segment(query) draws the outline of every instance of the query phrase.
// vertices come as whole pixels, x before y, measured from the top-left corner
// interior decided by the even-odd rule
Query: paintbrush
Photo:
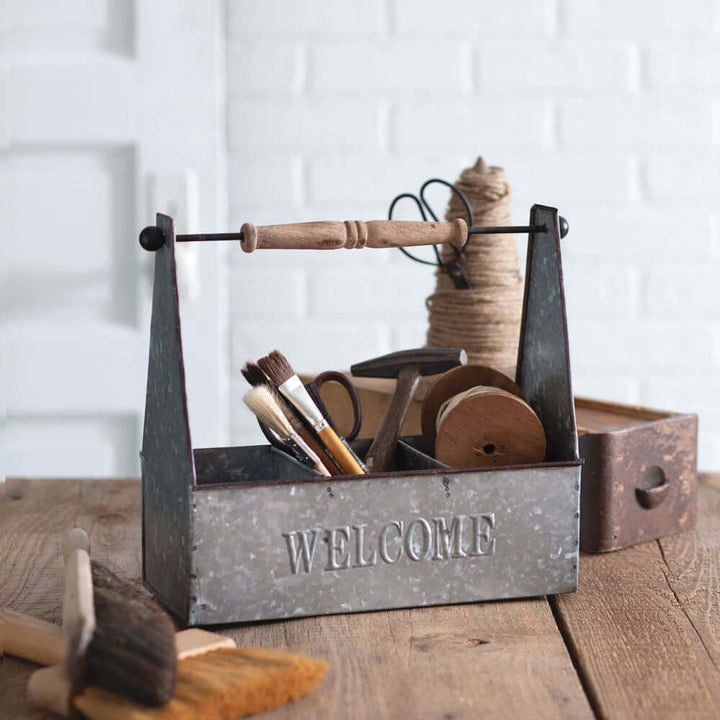
[[[331,427],[314,402],[301,381],[285,357],[279,351],[274,350],[267,356],[257,361],[263,371],[278,389],[309,423],[329,452],[347,474],[365,474],[361,461]]]
[[[344,472],[308,427],[305,426],[294,408],[288,404],[279,392],[277,388],[268,378],[257,364],[248,361],[241,369],[241,373],[252,387],[264,386],[268,387],[293,428],[320,459],[323,465],[334,475],[344,474]],[[261,422],[261,429],[264,427]]]
[[[325,660],[263,648],[237,648],[233,640],[218,634],[194,628],[175,634],[175,652],[178,663],[178,677],[174,697],[160,709],[144,707],[101,689],[90,687],[75,695],[62,665],[55,664],[33,673],[28,683],[28,697],[32,703],[66,717],[78,710],[89,720],[177,720],[218,720],[266,711],[310,692],[323,678],[328,668]],[[61,630],[58,626],[6,610],[1,616],[5,652],[42,664],[62,663]],[[37,654],[44,643],[51,649]]]
[[[313,451],[293,428],[275,399],[270,389],[265,385],[260,385],[249,390],[243,398],[244,403],[250,408],[261,421],[282,438],[294,442],[309,457],[313,468],[322,475],[329,477],[331,474]]]
[[[66,537],[63,547],[65,562],[65,590],[63,604],[63,638],[66,675],[75,691],[89,685],[95,685],[150,706],[162,705],[172,697],[176,681],[177,663],[174,652],[174,626],[166,614],[133,587],[99,563],[90,563],[88,537],[84,530],[75,527]]]

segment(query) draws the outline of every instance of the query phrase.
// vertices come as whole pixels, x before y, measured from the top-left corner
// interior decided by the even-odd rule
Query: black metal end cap
[[[569,224],[565,217],[559,215],[559,223],[560,237],[565,238],[569,231]]]
[[[148,226],[141,231],[139,237],[139,242],[142,248],[152,252],[156,251],[165,244],[165,240],[163,232],[157,226]]]

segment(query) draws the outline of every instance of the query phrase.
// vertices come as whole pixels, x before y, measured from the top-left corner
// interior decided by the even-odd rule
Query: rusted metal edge
[[[550,468],[580,467],[585,463],[582,458],[570,461],[545,462],[538,464],[518,464],[510,466],[499,466],[468,468],[442,468],[434,469],[394,471],[386,473],[372,473],[357,475],[339,475],[328,478],[323,476],[311,477],[289,478],[261,481],[244,481],[232,483],[222,483],[195,485],[192,492],[232,487],[252,488],[267,486],[315,483],[333,484],[337,482],[373,480],[377,481],[412,476],[437,476],[447,472],[455,475],[485,473],[495,472],[500,470],[519,471],[531,469]]]

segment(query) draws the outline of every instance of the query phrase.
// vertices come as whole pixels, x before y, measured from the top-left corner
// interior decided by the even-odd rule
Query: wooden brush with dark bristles
[[[178,663],[178,675],[173,699],[159,708],[143,706],[102,689],[90,687],[74,694],[65,674],[63,663],[62,633],[58,626],[12,612],[0,613],[0,633],[5,639],[4,651],[40,664],[51,665],[33,673],[28,683],[28,698],[33,704],[65,717],[76,717],[78,711],[89,720],[225,720],[271,709],[308,693],[321,682],[329,665],[322,659],[262,648],[237,648],[231,638],[195,628],[176,633],[174,650]]]
[[[328,423],[308,393],[301,381],[284,355],[275,349],[267,356],[258,360],[258,364],[282,394],[298,411],[309,423],[329,452],[346,473],[353,474],[364,474],[365,471],[360,460],[340,438]]]
[[[99,563],[89,563],[89,538],[83,529],[75,528],[66,537],[63,547],[65,562],[65,592],[63,606],[63,632],[66,675],[75,693],[88,685],[100,687],[149,706],[160,706],[173,696],[177,673],[177,661],[174,649],[175,630],[172,622],[163,610],[140,592]]]
[[[264,424],[268,426],[282,438],[293,442],[298,445],[301,449],[310,459],[313,468],[322,475],[329,477],[330,473],[317,456],[298,434],[294,429],[278,404],[270,388],[266,385],[260,385],[249,390],[243,398],[244,402]]]
[[[333,476],[345,473],[318,439],[313,435],[312,431],[305,426],[295,410],[285,400],[279,392],[277,388],[268,378],[257,363],[247,362],[241,369],[241,373],[252,387],[267,386],[273,394],[292,427],[319,458],[321,462]]]

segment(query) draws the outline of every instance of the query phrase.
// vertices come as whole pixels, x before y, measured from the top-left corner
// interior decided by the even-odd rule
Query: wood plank
[[[663,538],[659,542],[665,564],[667,581],[678,603],[700,639],[716,670],[715,677],[720,666],[720,485],[718,476],[703,478],[700,484],[700,501],[702,510],[699,514],[696,533],[684,533]]]
[[[717,638],[720,634],[720,607],[718,603],[718,530],[720,526],[720,495],[711,482],[701,482],[699,490],[699,525],[697,531],[643,544],[623,551],[601,555],[585,555],[581,558],[579,591],[572,595],[559,596],[551,601],[596,712],[600,718],[720,718],[720,675]]]
[[[329,675],[316,694],[271,714],[277,720],[320,717],[385,718],[527,718],[592,718],[592,713],[545,600],[539,599],[313,618],[237,628],[232,634],[240,644],[267,646],[288,646],[291,650],[324,656],[331,664]]]
[[[106,562],[121,575],[140,580],[140,500],[139,483],[136,479],[106,481],[65,479],[43,480],[8,479],[4,486],[0,485],[0,608],[7,607],[53,622],[60,623],[63,588],[62,540],[67,532],[76,525],[85,527],[90,536],[93,555]],[[33,708],[24,698],[28,677],[38,666],[6,656],[2,661],[2,681],[0,685],[0,705],[2,718],[30,720],[51,720],[57,716]]]
[[[221,628],[242,644],[284,648],[328,658],[332,669],[322,686],[308,697],[264,716],[268,719],[334,717],[373,718],[495,718],[518,717],[555,718],[589,718],[593,715],[546,600],[531,600],[332,616]],[[59,621],[62,590],[62,566],[60,548],[64,534],[76,523],[89,530],[93,554],[129,578],[140,578],[140,490],[138,481],[8,480],[4,501],[0,505],[0,604],[50,620]],[[5,717],[38,719],[50,716],[31,710],[24,701],[24,686],[34,665],[6,657],[0,687],[0,703]]]

